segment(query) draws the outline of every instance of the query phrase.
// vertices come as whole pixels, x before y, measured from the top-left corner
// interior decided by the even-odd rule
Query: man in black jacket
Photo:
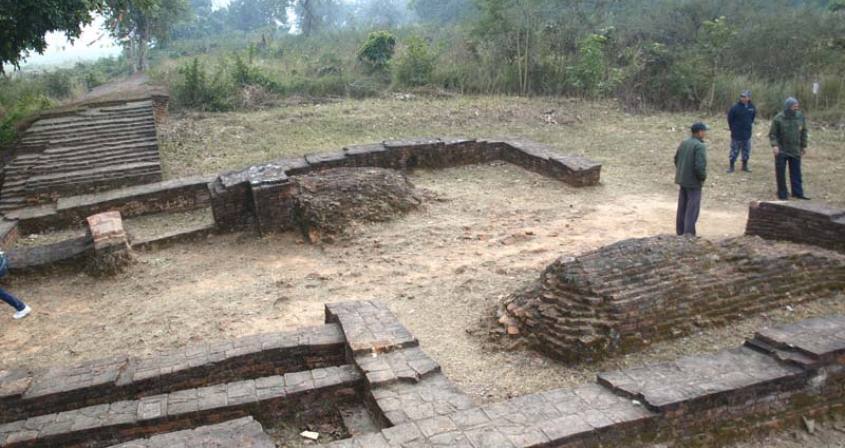
[[[751,101],[751,92],[747,90],[741,93],[739,101],[729,111],[727,115],[727,119],[731,134],[730,163],[727,173],[733,173],[735,170],[735,163],[740,153],[742,154],[742,170],[746,172],[750,172],[748,165],[751,149],[752,128],[756,117],[756,108]]]

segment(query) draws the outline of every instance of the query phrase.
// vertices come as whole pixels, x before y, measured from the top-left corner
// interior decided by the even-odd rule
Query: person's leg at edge
[[[775,169],[777,189],[777,195],[780,200],[784,200],[788,199],[788,193],[786,185],[785,173],[786,169],[786,157],[780,153],[779,155],[775,156]]]
[[[749,139],[742,142],[742,171],[747,172],[751,172],[749,166],[749,162],[751,150],[751,140]]]
[[[739,146],[740,142],[737,140],[732,138],[731,140],[729,158],[729,167],[727,171],[729,173],[733,173],[735,170],[735,163],[737,159],[740,150]]]
[[[687,189],[687,201],[684,220],[684,234],[696,235],[696,225],[700,210],[702,189],[698,188],[696,189]]]
[[[685,226],[684,223],[687,206],[687,199],[686,188],[680,186],[679,190],[678,205],[676,217],[676,231],[677,235],[683,235]]]
[[[21,311],[25,309],[26,305],[14,296],[4,290],[0,287],[0,300],[5,302],[11,306],[17,311]]]
[[[792,196],[800,198],[804,197],[802,173],[801,170],[801,158],[795,158],[789,157],[789,172]]]

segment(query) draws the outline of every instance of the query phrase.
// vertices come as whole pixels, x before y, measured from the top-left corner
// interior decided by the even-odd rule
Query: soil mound
[[[299,190],[294,199],[294,220],[308,240],[312,242],[329,241],[337,237],[347,235],[358,224],[369,222],[382,222],[391,220],[420,206],[423,200],[415,186],[400,171],[378,168],[335,168],[293,178]]]

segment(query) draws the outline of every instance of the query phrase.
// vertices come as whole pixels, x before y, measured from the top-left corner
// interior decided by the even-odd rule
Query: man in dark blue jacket
[[[741,151],[742,157],[742,170],[746,172],[750,172],[748,165],[751,149],[752,128],[756,117],[756,108],[751,101],[751,92],[747,90],[741,93],[739,101],[729,111],[727,115],[727,119],[731,134],[730,163],[727,173],[733,173],[735,170],[735,162]]]

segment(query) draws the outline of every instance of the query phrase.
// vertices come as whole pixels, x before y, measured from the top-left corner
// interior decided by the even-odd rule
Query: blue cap
[[[785,100],[784,107],[787,109],[791,108],[794,105],[798,104],[799,102],[796,98],[792,97],[790,97]]]
[[[695,122],[691,127],[691,132],[694,133],[702,131],[710,130],[711,128],[706,124],[702,122]]]

